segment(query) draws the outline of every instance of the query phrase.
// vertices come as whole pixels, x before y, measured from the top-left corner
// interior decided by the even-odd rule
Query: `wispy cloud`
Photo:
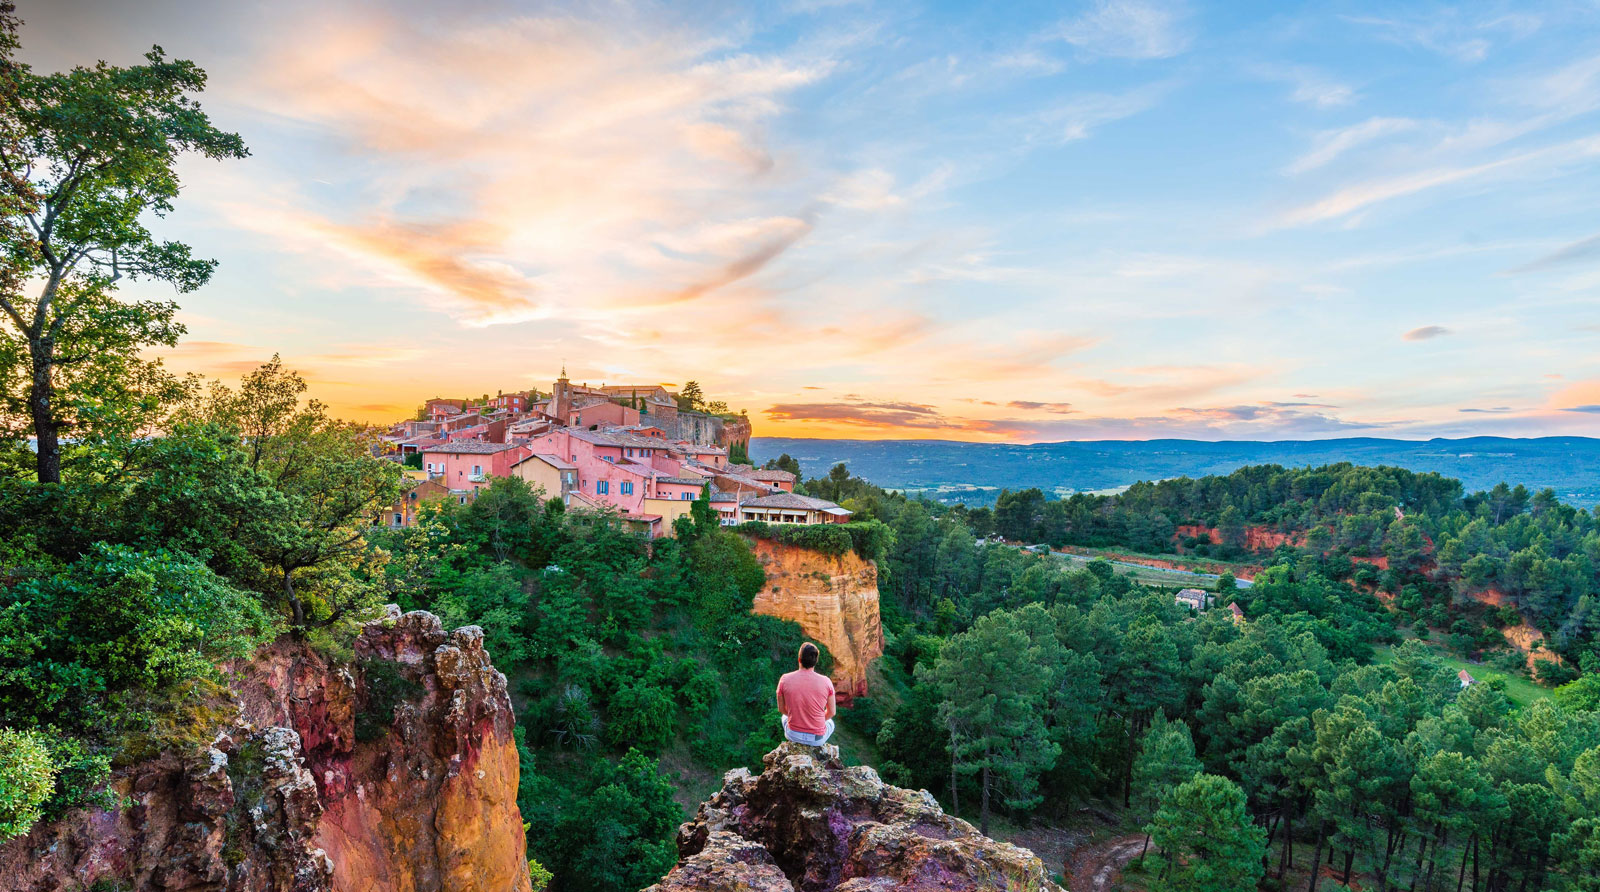
[[[1187,12],[1182,6],[1134,0],[1098,0],[1079,15],[1061,23],[1053,36],[1074,46],[1088,55],[1138,59],[1153,59],[1170,57],[1181,53],[1189,46],[1191,38],[1187,25]]]
[[[1437,325],[1429,325],[1412,329],[1402,335],[1403,339],[1409,341],[1420,341],[1432,339],[1452,333],[1450,329]]]
[[[1417,122],[1408,118],[1376,117],[1351,126],[1321,132],[1314,138],[1312,148],[1292,162],[1286,170],[1291,174],[1300,174],[1328,164],[1355,148],[1377,141],[1392,135],[1412,130],[1417,126]]]
[[[1567,244],[1556,250],[1534,260],[1513,269],[1512,272],[1523,273],[1540,272],[1559,267],[1592,261],[1600,258],[1600,235],[1596,235]]]

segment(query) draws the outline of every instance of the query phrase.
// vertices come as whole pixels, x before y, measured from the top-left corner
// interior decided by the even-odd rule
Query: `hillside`
[[[1351,438],[1308,441],[1249,441],[1211,442],[1191,440],[1087,441],[1029,444],[998,444],[916,440],[830,440],[758,437],[751,439],[750,455],[759,464],[787,452],[811,474],[821,474],[834,464],[845,461],[854,473],[885,488],[928,492],[930,497],[973,504],[991,503],[998,490],[1034,487],[1061,493],[1116,489],[1143,480],[1224,474],[1248,465],[1312,466],[1340,462],[1368,465],[1393,465],[1416,471],[1432,471],[1461,480],[1468,490],[1486,489],[1501,481],[1524,484],[1531,489],[1554,488],[1562,501],[1588,508],[1600,502],[1600,439],[1580,437],[1513,438],[1485,437],[1415,441],[1375,438]]]

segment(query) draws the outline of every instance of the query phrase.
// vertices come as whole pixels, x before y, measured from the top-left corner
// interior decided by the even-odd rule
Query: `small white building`
[[[1175,600],[1178,605],[1183,606],[1202,612],[1210,606],[1212,595],[1200,589],[1194,588],[1185,588],[1176,593]]]

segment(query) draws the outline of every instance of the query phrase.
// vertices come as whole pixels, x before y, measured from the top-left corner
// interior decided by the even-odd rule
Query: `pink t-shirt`
[[[827,712],[829,705],[835,698],[835,689],[830,679],[810,669],[798,669],[782,676],[778,684],[777,693],[784,714],[788,716],[790,730],[812,734],[822,734],[826,729]]]

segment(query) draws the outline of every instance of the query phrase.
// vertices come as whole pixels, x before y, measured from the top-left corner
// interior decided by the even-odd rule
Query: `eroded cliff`
[[[679,828],[679,863],[651,892],[853,892],[994,890],[1060,892],[1037,857],[1027,850],[982,836],[967,822],[944,814],[931,794],[887,786],[869,766],[845,768],[838,760],[836,747],[811,748],[785,743],[764,757],[764,770],[757,776],[742,768],[727,773],[722,789],[699,807],[696,817]]]
[[[809,637],[825,645],[835,660],[831,675],[837,690],[847,696],[867,694],[867,667],[884,652],[883,633],[879,608],[876,564],[849,552],[837,557],[805,548],[758,538],[751,541],[753,551],[766,571],[766,584],[753,603],[755,612],[795,621]]]
[[[0,847],[0,891],[26,892],[98,888],[251,892],[524,892],[530,888],[521,820],[516,801],[519,768],[505,678],[491,664],[476,626],[445,632],[436,616],[420,611],[403,615],[391,606],[386,616],[365,626],[355,645],[356,661],[349,667],[331,662],[299,642],[284,640],[231,669],[238,717],[207,747],[192,752],[170,752],[117,771],[113,787],[127,805],[118,811],[76,811]]]

